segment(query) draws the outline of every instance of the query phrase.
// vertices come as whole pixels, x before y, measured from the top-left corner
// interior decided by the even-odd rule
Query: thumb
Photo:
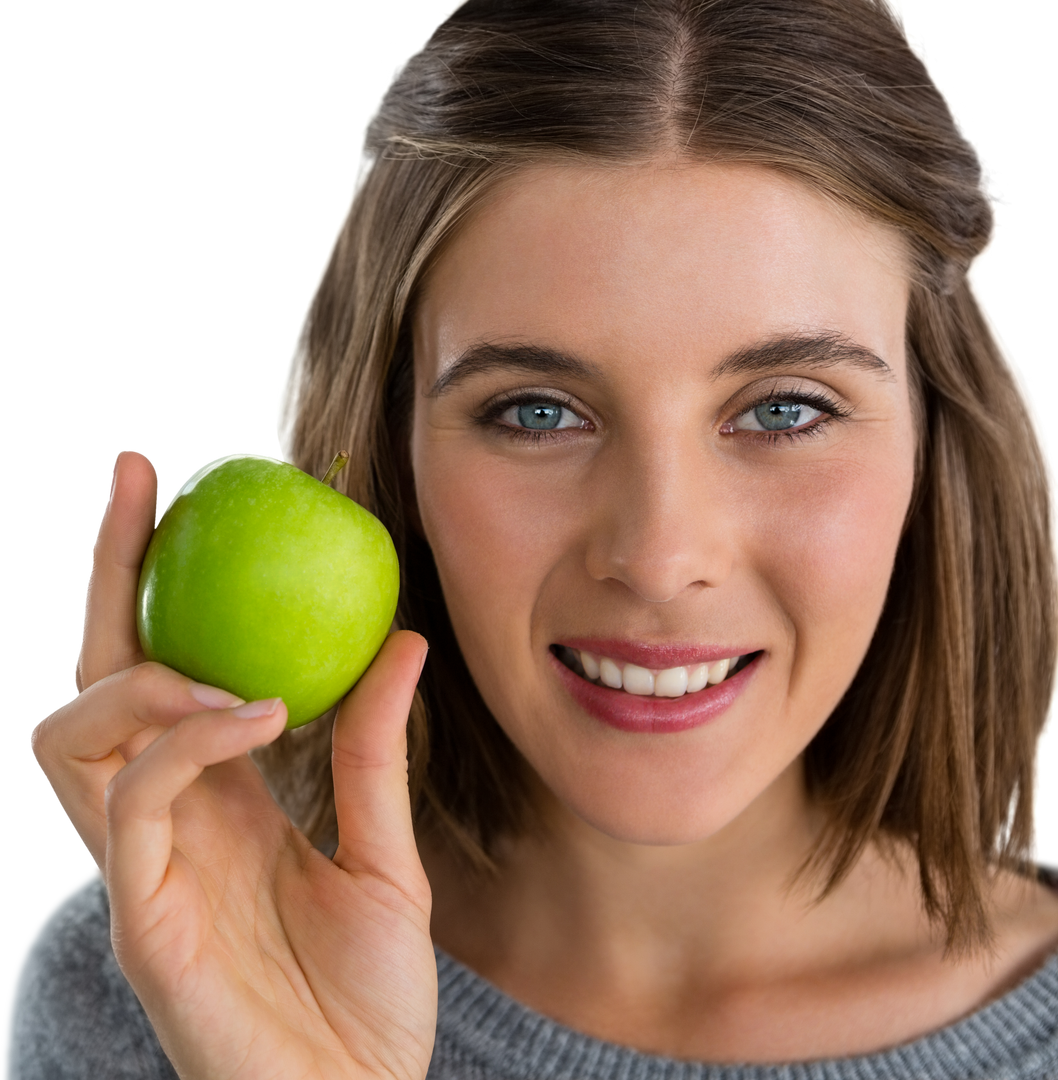
[[[392,879],[395,872],[422,874],[414,835],[408,787],[406,726],[415,688],[427,655],[426,639],[410,631],[392,632],[364,675],[338,708],[332,735],[332,765],[339,843],[333,861],[346,872],[371,874]]]

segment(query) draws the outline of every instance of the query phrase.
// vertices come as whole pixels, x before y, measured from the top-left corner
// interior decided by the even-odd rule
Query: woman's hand
[[[156,477],[146,458],[122,454],[96,548],[78,676],[79,697],[44,721],[34,733],[34,749],[59,798],[105,875],[110,898],[115,953],[180,1075],[211,1078],[423,1077],[431,1057],[436,1015],[436,969],[429,931],[430,891],[414,842],[407,784],[405,729],[408,711],[427,648],[422,638],[409,632],[394,633],[337,713],[333,738],[333,767],[340,843],[333,861],[318,853],[278,809],[247,752],[278,737],[287,714],[281,702],[247,704],[143,658],[133,615],[139,569],[153,526]]]

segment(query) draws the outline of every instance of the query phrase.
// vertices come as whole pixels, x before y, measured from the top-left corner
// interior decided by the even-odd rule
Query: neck
[[[435,894],[434,932],[438,944],[500,986],[523,982],[535,969],[553,981],[561,970],[595,971],[606,984],[656,988],[680,978],[673,959],[697,977],[775,967],[777,957],[803,948],[804,935],[790,932],[812,915],[818,882],[797,874],[811,850],[821,823],[808,802],[799,765],[790,769],[737,818],[717,834],[689,845],[657,846],[629,843],[603,834],[549,799],[541,808],[539,829],[508,844],[500,854],[498,874],[487,880],[470,881],[437,852],[425,859]]]

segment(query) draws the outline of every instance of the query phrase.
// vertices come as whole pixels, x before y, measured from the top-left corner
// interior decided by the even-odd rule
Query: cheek
[[[569,503],[560,469],[525,476],[523,471],[509,468],[502,458],[478,458],[462,452],[447,452],[444,445],[432,444],[416,469],[418,502],[424,530],[434,556],[452,623],[471,669],[477,678],[475,659],[485,654],[507,664],[524,663],[534,607],[546,578],[569,545],[570,519],[561,509]]]
[[[764,579],[764,588],[779,608],[793,640],[790,680],[791,699],[812,696],[829,710],[845,690],[868,647],[887,595],[893,564],[913,486],[913,457],[894,446],[891,452],[842,461],[833,461],[776,485],[753,505],[752,551],[747,553],[749,561]]]

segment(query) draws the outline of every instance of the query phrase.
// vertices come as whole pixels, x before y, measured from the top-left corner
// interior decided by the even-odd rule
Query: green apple
[[[390,630],[397,602],[399,570],[393,543],[385,527],[360,505],[292,465],[261,457],[239,456],[218,460],[196,473],[179,492],[153,533],[141,570],[137,604],[138,635],[145,655],[201,682],[219,686],[247,700],[281,696],[288,710],[288,727],[297,727],[323,714],[351,688],[370,663]]]

